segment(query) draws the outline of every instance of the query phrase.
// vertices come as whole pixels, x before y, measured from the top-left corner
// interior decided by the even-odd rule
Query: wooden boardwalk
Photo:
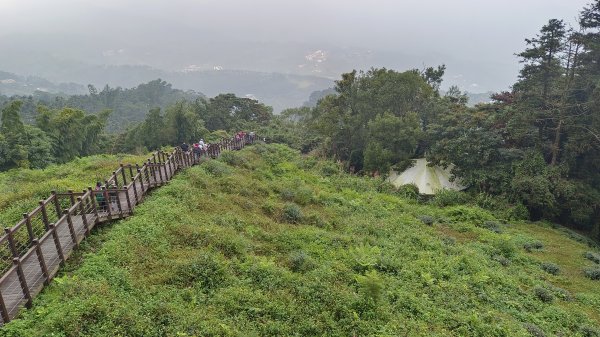
[[[224,150],[236,150],[254,142],[254,137],[247,136],[243,139],[235,140],[224,140],[215,144],[209,144],[208,150],[199,157],[190,152],[186,154],[178,149],[169,154],[158,151],[143,165],[121,165],[105,182],[103,190],[97,191],[90,188],[80,193],[69,191],[65,193],[52,192],[48,199],[40,201],[38,207],[29,213],[23,214],[23,219],[12,228],[5,228],[5,233],[0,239],[0,321],[1,325],[16,317],[22,307],[30,307],[33,299],[53,278],[70,255],[98,224],[127,217],[133,214],[135,207],[142,202],[149,191],[166,183],[181,169],[198,164],[206,158],[215,158]]]

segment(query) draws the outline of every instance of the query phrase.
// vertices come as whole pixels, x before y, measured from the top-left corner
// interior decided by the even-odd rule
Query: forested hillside
[[[256,145],[239,152],[224,153],[221,158],[184,171],[168,185],[155,191],[136,211],[136,215],[97,232],[78,258],[68,263],[65,271],[34,302],[34,307],[1,329],[1,336],[255,336],[398,336],[442,336],[453,335],[476,336],[597,336],[600,332],[600,294],[598,290],[599,248],[579,236],[544,223],[502,220],[502,210],[489,211],[443,194],[430,201],[421,201],[411,189],[396,190],[382,181],[343,173],[336,164],[307,156],[280,145]]]
[[[24,103],[20,112],[23,119],[29,123],[33,123],[38,115],[37,109],[39,105],[54,109],[72,108],[86,111],[93,114],[98,114],[106,110],[112,111],[107,120],[106,130],[111,133],[125,130],[128,126],[132,126],[142,121],[150,109],[157,108],[163,108],[183,100],[194,100],[205,96],[201,93],[173,89],[171,85],[163,80],[157,79],[130,89],[124,89],[120,87],[112,88],[107,85],[100,91],[92,85],[88,85],[89,94],[68,96],[39,93],[32,96],[22,96],[0,97],[0,103],[19,100]]]
[[[541,28],[539,34],[526,41],[528,48],[517,55],[523,66],[518,81],[511,90],[492,95],[493,103],[467,107],[467,96],[455,87],[440,96],[439,89],[445,70],[444,66],[400,72],[383,68],[343,74],[336,84],[336,94],[321,99],[315,108],[290,109],[276,119],[277,128],[266,131],[272,138],[306,151],[314,150],[344,162],[349,171],[378,175],[388,173],[390,168],[404,169],[410,164],[410,159],[424,156],[433,164],[447,166],[454,164],[452,172],[475,197],[483,200],[493,197],[501,208],[515,208],[516,212],[532,219],[549,219],[587,232],[600,239],[600,108],[598,83],[600,76],[597,60],[600,56],[600,2],[596,1],[581,12],[578,29],[569,29],[562,20],[553,19]]]

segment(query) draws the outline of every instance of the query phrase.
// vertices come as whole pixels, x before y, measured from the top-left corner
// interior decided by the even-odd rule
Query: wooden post
[[[94,190],[93,191],[91,185],[89,188],[88,186],[88,191],[90,191],[90,196],[92,205],[96,218],[94,222],[94,224],[98,223],[99,219],[99,215],[98,210],[96,203],[96,198]]]
[[[169,158],[169,162],[171,166],[171,174],[172,176],[176,174],[175,173],[177,169],[176,159],[176,155],[174,154],[172,154]]]
[[[65,262],[65,258],[63,253],[58,234],[56,231],[56,227],[52,222],[50,225],[49,223],[50,230],[52,233],[53,238],[57,252],[59,256],[61,266]]]
[[[137,171],[139,175],[137,176],[140,178],[141,192],[142,198],[144,194],[144,190],[143,175],[141,173],[141,171],[138,167],[137,170]],[[137,164],[136,165],[137,167]]]
[[[135,203],[136,205],[139,204],[137,189],[136,184],[136,179],[135,181],[134,176],[131,176],[132,184],[134,195]]]
[[[158,165],[158,170],[159,178],[162,186],[162,184],[166,181],[163,178],[162,169],[163,165],[164,164],[160,163]]]
[[[22,290],[25,297],[27,301],[26,303],[26,307],[30,309],[32,302],[32,298],[30,292],[22,267],[21,262],[19,258],[13,258],[13,264],[16,266],[17,272]]]
[[[147,184],[147,188],[150,189],[152,186],[152,182],[150,180],[150,176],[149,169],[150,169],[148,165],[146,165],[145,168],[144,172],[146,179]]]
[[[34,237],[33,229],[32,228],[31,221],[30,217],[28,213],[24,213],[22,214],[25,221],[28,233],[30,245],[33,241]]]
[[[120,167],[121,173],[123,181],[123,187],[127,185],[125,170],[123,165],[121,162]]]
[[[128,204],[129,214],[132,215],[133,215],[133,205],[132,205],[128,191],[128,189],[127,188],[123,188],[124,193],[125,191],[127,206]]]
[[[85,230],[85,236],[88,236],[90,232],[90,231],[87,219],[86,211],[84,206],[82,197],[77,197],[77,201],[79,202],[79,207],[82,218],[83,223]]]
[[[55,211],[56,211],[57,219],[60,219],[61,216],[60,205],[56,191],[51,191],[52,196],[53,194],[54,199]]]
[[[73,223],[72,222],[71,214],[69,213],[68,209],[64,209],[63,212],[64,215],[66,215],[67,221],[67,222],[72,239],[72,240],[76,247],[78,246],[78,242],[76,234]]]
[[[108,192],[108,190],[106,187],[100,192],[102,192],[104,200],[105,200],[106,208],[108,215],[107,217],[109,221],[112,220],[112,214],[110,204],[110,196]]]
[[[44,200],[40,200],[39,202],[40,208],[41,206],[42,218],[46,231],[49,229],[49,222],[45,205]]]
[[[12,229],[7,227],[3,229],[4,230],[7,236],[9,244],[10,249],[13,256],[14,257],[19,257],[19,253],[16,246],[12,232]]]
[[[115,171],[113,171],[112,174],[113,184],[118,187],[118,177]],[[108,189],[108,186],[107,187]]]
[[[146,169],[148,173],[148,182],[149,186],[154,186],[155,188],[158,184],[155,172],[155,168],[152,164],[151,160],[149,159],[148,159],[146,167]],[[150,175],[152,178],[152,180],[150,180]],[[153,184],[152,182],[153,180]]]
[[[71,204],[71,206],[74,206],[75,205],[75,201],[74,194],[72,190],[68,190],[70,200]]]
[[[10,322],[10,317],[3,298],[3,296],[0,292],[0,311],[3,321],[4,324]]]
[[[37,238],[33,240],[34,247],[35,245],[36,252],[40,266],[41,269],[44,277],[44,285],[48,285],[50,280],[50,276],[45,261],[42,250],[40,246],[39,240]]]
[[[134,176],[133,171],[133,167],[130,163],[128,166],[130,175],[130,177],[133,177]]]
[[[117,210],[118,208],[119,213],[119,217],[122,218],[124,217],[122,208],[120,200],[119,191],[118,187],[115,192],[116,192]],[[110,193],[109,194],[110,196]]]

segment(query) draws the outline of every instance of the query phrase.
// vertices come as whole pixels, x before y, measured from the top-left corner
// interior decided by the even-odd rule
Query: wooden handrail
[[[210,158],[219,156],[224,149],[236,150],[254,142],[248,137],[238,140],[222,140],[220,144],[208,144],[209,148],[198,158],[191,152],[186,153],[177,148],[170,152],[156,151],[140,166],[136,164],[121,164],[105,182],[104,190],[97,191],[89,187],[82,192],[60,192],[52,191],[50,197],[39,201],[38,206],[28,213],[24,213],[22,218],[15,226],[5,229],[5,233],[0,236],[0,246],[10,254],[10,260],[1,261],[7,267],[6,271],[0,278],[0,316],[3,325],[17,315],[19,307],[23,305],[29,308],[32,299],[56,274],[70,254],[98,223],[119,219],[132,215],[135,207],[144,199],[144,195],[151,189],[162,185],[171,180],[177,171],[200,163],[201,157]],[[43,280],[43,284],[38,283],[40,279],[27,279],[32,269],[38,268]],[[23,298],[6,297],[2,294],[14,294],[15,290],[22,292]],[[33,225],[35,220],[36,230],[43,223],[44,234],[36,233]],[[48,250],[48,240],[52,240],[53,250]],[[68,201],[69,208],[63,209],[64,200]],[[60,242],[68,236],[72,242]],[[15,284],[20,285],[20,289],[13,289]],[[114,207],[111,197],[116,198]],[[6,282],[11,291],[7,293]],[[26,226],[27,234],[21,230]],[[113,183],[116,188],[108,188]],[[29,272],[24,273],[25,266]]]

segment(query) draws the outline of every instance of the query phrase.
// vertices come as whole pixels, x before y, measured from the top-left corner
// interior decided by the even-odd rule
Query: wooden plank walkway
[[[254,137],[246,136],[242,139],[236,140],[232,139],[209,145],[208,150],[199,157],[190,152],[185,153],[178,149],[169,154],[159,151],[153,154],[151,158],[141,166],[135,165],[121,165],[104,184],[104,190],[97,191],[89,188],[81,193],[57,193],[53,191],[48,199],[40,201],[38,207],[30,213],[23,214],[23,220],[11,228],[5,228],[5,233],[0,239],[0,269],[3,273],[0,279],[0,324],[4,324],[17,316],[23,306],[30,307],[33,298],[49,283],[72,253],[96,225],[110,221],[125,218],[133,214],[135,206],[141,203],[150,190],[161,186],[170,181],[177,171],[198,164],[204,159],[218,157],[223,150],[236,150],[254,142]],[[107,201],[100,204],[102,197]]]

